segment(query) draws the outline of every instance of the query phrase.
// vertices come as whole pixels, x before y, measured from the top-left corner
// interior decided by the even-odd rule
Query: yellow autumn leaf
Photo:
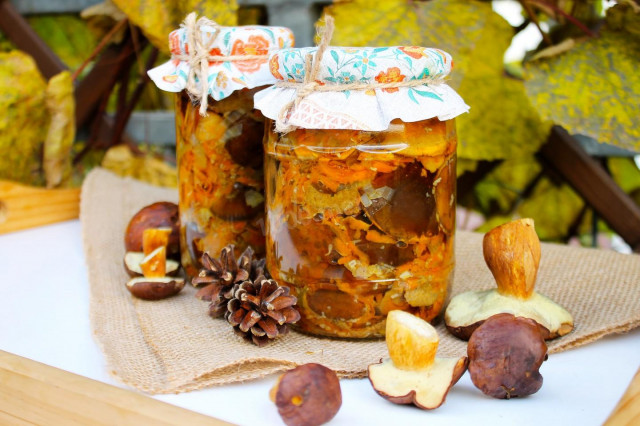
[[[612,177],[624,192],[629,193],[640,190],[640,170],[632,158],[626,157],[612,157],[607,159],[608,168]]]
[[[16,50],[6,53],[0,53],[0,153],[0,179],[11,180],[33,185],[42,185],[44,181],[41,172],[41,151],[48,124],[48,116],[45,104],[45,95],[46,83],[38,70],[34,61],[29,55]]]
[[[510,214],[518,199],[522,197],[526,188],[535,178],[541,170],[541,167],[531,155],[523,157],[506,160],[499,165],[474,187],[474,193],[476,202],[478,203],[477,208],[485,214]]]
[[[45,175],[46,186],[50,188],[66,183],[70,177],[72,164],[71,153],[72,147],[75,137],[75,105],[73,89],[73,83],[69,71],[63,71],[50,79],[46,89],[46,105],[51,118],[44,144],[43,155],[43,167]]]
[[[105,153],[101,166],[123,177],[131,177],[157,186],[172,187],[177,187],[177,171],[175,167],[147,152],[142,155],[135,155],[127,145],[118,145],[111,148]]]
[[[130,21],[141,28],[152,44],[163,52],[168,54],[168,35],[173,30],[179,28],[180,24],[189,12],[197,12],[199,16],[205,16],[223,26],[230,26],[237,25],[237,0],[187,0],[183,1],[171,0],[162,1],[154,0],[113,0],[117,7],[126,14]]]
[[[536,232],[542,241],[564,241],[568,235],[570,227],[578,217],[584,205],[584,201],[566,184],[557,184],[546,178],[542,178],[536,186],[532,194],[521,202],[514,211],[508,214],[499,214],[491,217],[475,231],[480,232],[486,232],[495,227],[517,218],[528,217],[534,219]]]
[[[353,0],[333,4],[324,11],[334,17],[336,26],[332,44],[350,46],[371,46],[416,45],[441,48],[452,55],[455,65],[449,83],[465,100],[471,107],[470,113],[457,118],[459,141],[458,153],[461,158],[477,160],[504,159],[535,152],[546,139],[551,123],[543,123],[527,98],[522,82],[506,76],[504,72],[503,55],[510,43],[513,31],[509,24],[491,9],[491,3],[469,0],[434,0],[426,2],[406,0],[393,0],[381,2],[373,2],[366,0]]]
[[[528,76],[526,84],[527,91],[532,101],[542,116],[566,128],[570,133],[587,135],[600,142],[612,144],[630,150],[640,151],[640,127],[637,122],[640,115],[640,73],[638,67],[640,60],[640,34],[635,34],[623,26],[613,29],[609,23],[601,31],[599,37],[590,39],[562,54],[528,63],[526,68]]]
[[[519,217],[530,217],[534,219],[535,223],[536,231],[541,240],[549,241],[554,240],[563,240],[567,235],[572,224],[576,219],[584,206],[584,201],[567,183],[557,184],[546,178],[542,178],[529,198],[524,200],[517,210]]]

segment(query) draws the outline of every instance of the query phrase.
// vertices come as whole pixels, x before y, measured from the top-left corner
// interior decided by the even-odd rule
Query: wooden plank
[[[621,189],[599,164],[584,151],[576,140],[565,130],[559,126],[554,126],[548,141],[543,145],[539,151],[544,162],[563,177],[615,232],[619,234],[636,252],[640,251],[640,207],[625,193]]]
[[[0,0],[0,30],[20,49],[30,54],[34,59],[39,69],[45,78],[48,79],[59,73],[67,68],[35,32],[12,4],[7,0]]]
[[[144,424],[173,425],[228,425],[229,423],[156,400],[141,394],[109,385],[11,354],[0,350],[0,421],[15,419],[14,424],[45,424],[140,425]]]
[[[610,416],[604,424],[606,426],[631,426],[640,424],[640,370],[639,368],[629,386]]]
[[[80,188],[65,189],[47,189],[27,186],[8,181],[0,181],[0,234],[43,225],[77,218],[79,213]]]

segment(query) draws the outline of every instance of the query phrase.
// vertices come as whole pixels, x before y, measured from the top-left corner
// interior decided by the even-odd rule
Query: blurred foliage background
[[[313,5],[320,15],[318,25],[322,26],[324,13],[334,15],[336,26],[332,44],[355,46],[416,45],[438,47],[452,54],[456,66],[449,82],[472,108],[470,113],[457,119],[459,142],[459,176],[475,170],[481,162],[500,160],[500,164],[474,186],[473,190],[457,201],[469,212],[474,212],[479,219],[468,223],[466,215],[462,224],[483,231],[517,216],[533,217],[541,239],[567,242],[571,237],[590,245],[595,221],[589,206],[561,179],[548,173],[535,154],[547,139],[552,125],[557,124],[573,133],[632,152],[640,152],[640,72],[640,6],[635,0],[432,0],[428,1],[408,0],[337,0]],[[280,24],[275,17],[265,15],[265,7],[246,7],[241,0],[107,0],[76,14],[27,15],[29,24],[68,67],[68,74],[45,81],[30,56],[16,49],[12,42],[0,32],[0,150],[0,178],[36,185],[61,186],[79,185],[85,172],[97,164],[159,184],[175,185],[175,170],[164,152],[150,141],[115,147],[91,143],[90,133],[73,127],[73,88],[89,73],[100,49],[120,43],[127,28],[138,27],[150,43],[136,51],[138,58],[127,79],[116,84],[105,108],[105,112],[118,115],[118,85],[128,84],[133,91],[145,77],[143,65],[154,47],[160,51],[155,63],[167,61],[167,36],[189,12],[196,11],[224,25],[265,23]],[[624,191],[640,203],[640,172],[632,154],[605,158],[602,163]],[[171,110],[174,98],[147,83],[135,105],[137,110]],[[511,51],[514,45],[527,45],[529,49],[514,57]],[[598,222],[597,231],[609,232],[605,223]],[[280,0],[263,0],[265,5]]]

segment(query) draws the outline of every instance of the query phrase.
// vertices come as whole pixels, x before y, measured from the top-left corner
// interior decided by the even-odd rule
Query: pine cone
[[[297,298],[289,294],[290,289],[279,285],[276,281],[262,275],[253,281],[247,281],[235,285],[233,291],[233,298],[228,302],[225,317],[234,328],[235,332],[246,339],[251,341],[258,346],[263,346],[279,335],[284,334],[288,332],[287,324],[294,323],[300,319],[300,313],[293,307],[297,302]]]
[[[202,255],[201,262],[203,266],[198,275],[192,279],[192,285],[197,287],[205,286],[195,294],[200,299],[210,301],[209,314],[213,317],[221,317],[226,311],[226,303],[232,298],[234,285],[256,277],[265,273],[265,259],[257,260],[253,259],[254,251],[249,245],[237,261],[234,254],[234,246],[230,244],[222,249],[219,259],[212,258],[207,251]]]

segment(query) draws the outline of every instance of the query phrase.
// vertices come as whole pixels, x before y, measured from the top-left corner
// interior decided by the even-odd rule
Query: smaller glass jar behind
[[[184,92],[176,96],[176,141],[179,187],[179,204],[181,228],[182,265],[189,276],[197,274],[200,256],[206,251],[217,256],[226,244],[235,244],[241,250],[250,244],[259,256],[264,254],[264,190],[262,144],[264,129],[264,118],[260,112],[253,109],[253,94],[258,89],[246,89],[235,92],[223,100],[209,103],[206,116],[200,116],[198,108]]]
[[[149,71],[149,76],[160,89],[176,93],[176,123],[182,265],[189,277],[197,275],[202,254],[207,251],[213,257],[218,257],[222,248],[234,243],[237,256],[250,244],[258,256],[264,254],[264,197],[262,140],[264,136],[264,117],[253,106],[253,93],[276,81],[270,70],[269,55],[282,48],[293,46],[293,33],[288,28],[259,26],[223,27],[203,17],[198,19],[194,13],[187,16],[183,25],[169,35],[169,46],[172,56],[170,61]]]
[[[283,134],[271,131],[266,138],[267,266],[271,273],[293,289],[297,297],[302,319],[297,325],[300,330],[314,334],[354,338],[380,337],[384,335],[385,317],[390,310],[399,309],[411,312],[430,322],[436,317],[444,305],[453,275],[453,249],[455,225],[456,141],[454,120],[441,121],[433,119],[407,123],[395,119],[386,131],[377,132],[353,130],[299,129]]]

